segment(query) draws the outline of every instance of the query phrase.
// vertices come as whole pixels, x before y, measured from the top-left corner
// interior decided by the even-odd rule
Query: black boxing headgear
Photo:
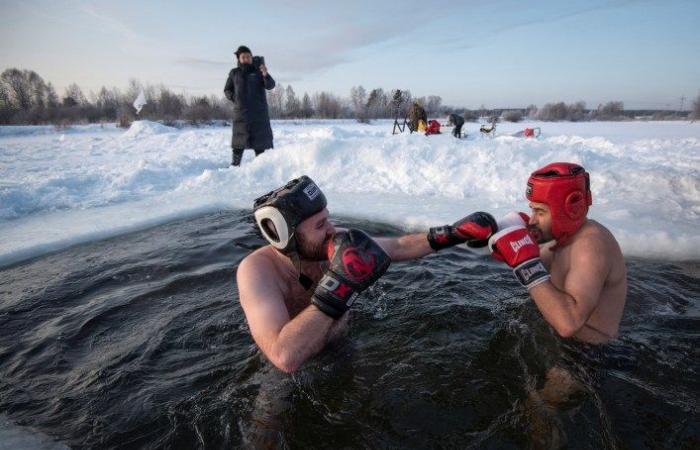
[[[297,226],[304,220],[323,210],[327,205],[326,197],[320,189],[309,177],[304,175],[299,178],[292,180],[285,185],[258,198],[254,202],[254,214],[256,222],[264,238],[274,247],[286,254],[296,251],[296,240],[295,231]]]

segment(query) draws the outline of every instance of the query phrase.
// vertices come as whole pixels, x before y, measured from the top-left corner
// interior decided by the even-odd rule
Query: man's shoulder
[[[238,266],[236,275],[239,291],[244,292],[258,292],[262,289],[268,291],[278,286],[281,276],[277,266],[277,258],[274,257],[273,250],[269,245],[259,248],[244,258]]]
[[[595,243],[606,246],[617,245],[617,242],[615,238],[608,228],[596,221],[589,219],[579,231],[580,236],[579,240],[583,243],[590,245]]]
[[[270,246],[266,245],[252,252],[243,259],[239,265],[239,270],[249,271],[250,270],[268,270],[274,268],[274,263],[270,253]]]
[[[599,260],[601,256],[611,257],[620,253],[619,245],[611,232],[604,226],[598,222],[589,219],[586,223],[576,234],[572,240],[571,245],[572,256],[579,256],[584,257],[587,255]]]
[[[237,271],[237,275],[238,283],[250,283],[263,278],[267,279],[277,273],[275,259],[272,254],[272,248],[268,245],[256,250],[244,258],[239,265]]]

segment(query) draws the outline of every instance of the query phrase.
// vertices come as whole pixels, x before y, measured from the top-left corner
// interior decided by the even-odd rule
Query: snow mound
[[[20,137],[63,134],[101,133],[108,131],[117,131],[118,129],[114,123],[97,123],[99,124],[73,125],[67,127],[63,127],[51,125],[20,125],[0,126],[0,138],[13,137]]]
[[[134,121],[126,132],[122,136],[126,138],[141,138],[146,136],[150,136],[158,134],[177,132],[177,128],[169,127],[159,123],[146,120],[142,120],[140,121]]]
[[[468,139],[456,140],[449,133],[428,137],[416,133],[391,136],[391,122],[380,121],[370,125],[336,121],[274,122],[275,148],[256,158],[247,150],[241,167],[230,168],[230,128],[175,129],[142,120],[121,136],[113,132],[78,133],[61,140],[60,133],[0,139],[0,266],[88,240],[103,238],[184,217],[224,208],[250,209],[254,198],[304,173],[312,177],[327,194],[331,214],[385,222],[413,230],[452,222],[475,210],[486,210],[498,216],[513,210],[528,210],[524,194],[526,180],[533,170],[555,160],[582,163],[591,174],[593,202],[589,217],[604,223],[618,239],[626,255],[671,259],[700,260],[700,124],[676,123],[542,123],[541,139],[514,138],[507,135],[532,124],[500,124],[495,139],[480,136],[477,124],[465,124]],[[122,139],[126,134],[139,139]]]

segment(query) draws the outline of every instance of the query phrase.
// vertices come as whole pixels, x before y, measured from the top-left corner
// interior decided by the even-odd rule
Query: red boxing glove
[[[543,282],[549,280],[550,276],[540,259],[539,247],[523,225],[513,225],[502,230],[492,236],[489,240],[489,247],[494,258],[505,262],[512,268],[515,275],[519,282],[528,289],[530,289]]]
[[[498,229],[496,221],[491,214],[483,212],[475,212],[457,222],[452,225],[448,225],[430,228],[427,238],[430,246],[436,251],[459,244],[466,242],[469,247],[475,248],[486,247],[488,238]]]

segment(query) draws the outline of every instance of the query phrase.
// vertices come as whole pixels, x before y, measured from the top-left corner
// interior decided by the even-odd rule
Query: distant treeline
[[[525,118],[547,121],[620,121],[640,119],[653,120],[685,120],[691,117],[693,113],[685,111],[653,110],[626,110],[622,101],[611,101],[600,105],[595,109],[587,109],[585,102],[580,101],[575,103],[567,104],[563,102],[548,103],[540,108],[532,105],[524,109],[496,110],[490,115],[505,121],[517,122]],[[700,94],[696,103],[700,105]],[[465,113],[470,119],[473,114]]]
[[[194,123],[205,123],[216,120],[229,120],[232,114],[232,103],[223,96],[192,96],[176,93],[162,85],[158,86],[143,84],[136,80],[131,80],[126,90],[103,87],[98,91],[85,94],[77,84],[69,85],[60,97],[51,83],[46,81],[34,71],[12,68],[4,71],[0,76],[0,124],[50,124],[63,125],[77,123],[118,122],[121,126],[127,126],[135,119],[158,120],[166,123],[184,120]],[[352,88],[349,100],[327,92],[308,94],[298,97],[291,85],[284,86],[279,82],[276,88],[268,92],[268,102],[271,119],[289,119],[322,118],[326,119],[351,118],[366,121],[371,119],[392,117],[395,110],[392,101],[394,92],[387,93],[378,88],[368,92],[361,86]],[[400,114],[405,115],[409,102],[419,101],[432,116],[442,115],[446,111],[439,96],[412,98],[410,92],[404,91],[404,101],[400,106]],[[137,115],[133,103],[140,92],[144,92],[147,103]]]
[[[136,118],[165,122],[186,121],[197,124],[230,119],[233,105],[222,95],[196,96],[175,93],[166,87],[143,84],[136,80],[131,80],[126,90],[102,87],[99,91],[85,94],[77,84],[71,84],[60,97],[52,84],[33,71],[10,68],[0,74],[0,124],[46,124],[65,125],[77,123],[117,122],[121,126],[127,126]],[[637,111],[625,110],[622,102],[609,102],[594,109],[587,109],[583,101],[572,104],[548,103],[538,109],[535,104],[523,109],[488,109],[483,106],[474,110],[443,105],[441,96],[413,97],[409,91],[402,90],[402,103],[398,106],[399,117],[404,117],[411,104],[417,101],[425,108],[429,117],[443,117],[451,113],[461,114],[467,121],[475,121],[484,117],[500,120],[517,122],[526,118],[550,121],[625,120],[641,117],[659,120],[700,119],[700,94],[696,100],[690,113],[652,110]],[[392,118],[398,110],[394,100],[396,91],[387,92],[380,88],[368,91],[362,86],[352,87],[348,98],[343,98],[329,92],[305,93],[299,97],[291,85],[284,86],[279,82],[276,88],[268,92],[268,101],[271,119],[339,118],[354,119],[363,122],[381,118]],[[133,102],[142,90],[148,102],[137,116]]]

